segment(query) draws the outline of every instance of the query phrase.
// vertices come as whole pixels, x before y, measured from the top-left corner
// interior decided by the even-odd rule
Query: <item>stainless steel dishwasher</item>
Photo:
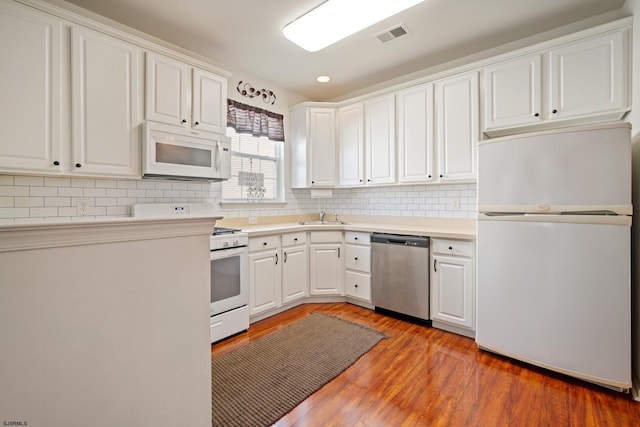
[[[424,324],[431,325],[429,308],[429,237],[377,233],[373,233],[371,237],[372,256],[371,263],[372,301],[376,311],[407,318]]]

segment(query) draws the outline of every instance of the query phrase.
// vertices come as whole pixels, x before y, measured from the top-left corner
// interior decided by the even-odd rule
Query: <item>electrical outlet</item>
[[[458,198],[454,198],[452,202],[452,207],[455,209],[460,209],[460,199]]]
[[[257,217],[249,217],[249,220],[248,221],[250,225],[254,225],[258,223],[258,221]]]
[[[77,202],[77,214],[80,216],[87,216],[88,214],[89,200],[87,199],[78,199]]]

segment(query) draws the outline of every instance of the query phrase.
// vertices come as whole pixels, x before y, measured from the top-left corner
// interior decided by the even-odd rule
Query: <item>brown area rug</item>
[[[304,319],[212,360],[212,404],[213,426],[230,427],[269,426],[294,408],[311,394],[345,370],[386,336],[378,331],[335,317],[319,313],[313,313]]]

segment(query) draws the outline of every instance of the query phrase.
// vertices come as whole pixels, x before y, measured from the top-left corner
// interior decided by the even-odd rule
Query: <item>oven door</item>
[[[248,304],[249,297],[248,292],[248,251],[247,247],[242,247],[215,251],[211,251],[210,261],[211,263],[211,316],[216,315]]]

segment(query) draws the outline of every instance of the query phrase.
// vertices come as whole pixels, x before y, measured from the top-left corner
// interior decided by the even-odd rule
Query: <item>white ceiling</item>
[[[69,2],[212,59],[217,64],[235,73],[245,72],[316,101],[329,100],[388,80],[584,19],[621,8],[625,0],[429,0],[318,52],[307,52],[285,39],[281,31],[283,26],[324,1],[317,0],[69,0]],[[371,36],[403,22],[410,30],[410,35],[385,44]],[[315,77],[322,74],[331,75],[332,81],[327,84],[316,83]]]

